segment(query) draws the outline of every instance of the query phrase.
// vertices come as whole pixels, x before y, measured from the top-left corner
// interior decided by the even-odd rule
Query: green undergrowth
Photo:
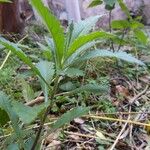
[[[26,30],[26,35],[23,37],[21,42],[11,42],[0,36],[0,43],[5,49],[0,49],[2,52],[0,59],[1,64],[6,56],[6,51],[10,50],[12,53],[4,66],[0,72],[0,113],[4,117],[0,119],[2,130],[1,136],[5,139],[0,148],[11,149],[38,149],[43,138],[43,134],[46,122],[50,121],[49,129],[51,134],[70,123],[75,119],[91,112],[110,113],[107,117],[112,117],[111,113],[115,113],[121,110],[128,111],[126,96],[116,93],[116,85],[125,86],[123,82],[118,83],[112,87],[112,80],[120,80],[120,78],[132,80],[136,80],[135,78],[147,73],[148,62],[141,61],[142,54],[149,49],[148,42],[148,38],[143,31],[144,25],[131,17],[129,12],[122,0],[112,1],[111,2],[105,1],[105,8],[109,11],[113,10],[117,1],[129,19],[112,21],[110,25],[110,31],[104,31],[103,29],[93,30],[101,16],[90,17],[77,23],[70,22],[66,30],[62,27],[60,22],[43,4],[41,0],[31,0],[31,4],[37,11],[46,26],[39,26],[35,23],[31,23]],[[109,127],[109,121],[97,121],[93,122],[89,119],[87,124],[94,127],[103,128],[107,131],[117,129],[117,126],[113,127]],[[40,97],[44,98],[42,103],[29,106],[30,101]],[[51,119],[51,115],[58,117],[55,122]],[[94,0],[92,7],[98,2]],[[35,125],[41,125],[35,129]],[[123,31],[126,31],[125,36]],[[9,135],[5,138],[8,133]]]

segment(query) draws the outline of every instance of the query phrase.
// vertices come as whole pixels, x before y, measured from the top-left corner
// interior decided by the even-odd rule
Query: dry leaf
[[[75,117],[74,122],[78,124],[83,124],[84,122],[84,120],[80,118],[76,118]]]
[[[80,139],[80,137],[76,135],[69,135],[68,137],[76,141],[79,141]]]
[[[60,149],[61,141],[54,140],[47,146],[46,150],[59,150]]]
[[[128,98],[130,95],[129,90],[123,86],[121,85],[117,85],[116,88],[116,92],[123,96],[123,97]]]

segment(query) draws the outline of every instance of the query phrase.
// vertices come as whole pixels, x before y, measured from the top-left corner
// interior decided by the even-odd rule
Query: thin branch
[[[149,87],[149,85],[147,85],[145,89],[137,95],[133,97],[133,98],[129,100],[130,105],[131,105],[138,99],[147,92],[147,91]]]
[[[122,34],[121,40],[119,46],[118,45],[118,50],[116,51],[119,51],[121,49],[123,40],[125,36],[126,32],[127,34],[127,29],[125,28]]]
[[[120,138],[127,126],[128,122],[126,122],[123,127],[119,134],[118,135],[114,143],[111,147],[110,150],[114,150],[114,149]],[[131,120],[130,119],[130,115],[128,115],[128,117],[127,121]],[[131,111],[131,106],[129,106],[129,114]]]
[[[144,123],[139,122],[130,120],[119,119],[115,118],[105,117],[94,115],[86,115],[82,117],[97,119],[104,120],[105,120],[117,122],[122,122],[126,123],[127,121],[127,123],[141,126],[145,126],[150,127],[150,124]]]
[[[112,16],[112,10],[110,10],[109,13],[109,32],[112,33],[112,28],[111,24]],[[110,51],[112,48],[113,52],[115,51],[114,48],[113,41],[114,40],[110,39]]]
[[[11,53],[11,51],[9,51],[2,64],[0,67],[0,69],[1,71],[7,61]]]

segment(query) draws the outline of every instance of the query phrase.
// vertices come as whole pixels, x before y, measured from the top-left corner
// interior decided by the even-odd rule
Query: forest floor
[[[148,68],[144,68],[137,65],[132,65],[127,63],[117,62],[109,58],[107,59],[97,59],[87,62],[85,69],[86,74],[85,77],[81,77],[70,79],[78,84],[89,83],[99,83],[106,89],[97,93],[90,94],[86,92],[74,95],[74,97],[62,97],[62,103],[55,106],[49,115],[45,125],[44,135],[47,135],[45,139],[42,143],[42,149],[53,150],[51,149],[58,150],[73,150],[77,149],[94,150],[103,150],[107,149],[112,150],[114,149],[119,150],[150,150],[150,78],[150,58],[146,52],[142,52],[140,56],[146,64]],[[39,96],[42,97],[39,85],[36,78],[33,75],[29,68],[18,60],[13,54],[11,54],[5,65],[0,71],[0,90],[4,91],[15,100],[25,102],[25,96],[24,92],[30,88],[23,82],[26,81],[34,91],[36,91],[33,100]],[[65,112],[77,105],[83,105],[92,107],[91,112],[87,115],[81,118],[77,118],[64,127],[51,134],[47,134],[49,130],[49,125]],[[33,49],[26,50],[26,54],[36,62],[41,55],[41,53],[38,49],[37,43],[33,43],[32,41],[42,41],[40,34],[46,34],[45,30],[38,29],[38,27],[34,27],[34,31],[31,26],[29,33],[31,34],[22,42]],[[0,64],[2,63],[7,53],[0,53]],[[34,124],[36,132],[37,124]]]

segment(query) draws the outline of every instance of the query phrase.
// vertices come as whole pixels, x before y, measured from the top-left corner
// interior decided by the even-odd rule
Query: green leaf
[[[38,42],[39,43],[37,43],[42,51],[45,58],[50,61],[52,57],[52,53],[49,48],[49,47],[42,44]]]
[[[96,84],[89,84],[85,85],[82,85],[81,87],[74,89],[76,90],[70,91],[72,94],[75,93],[80,93],[85,91],[88,92],[93,93],[97,93],[106,92],[108,88],[108,87]]]
[[[101,15],[102,16],[98,15],[96,16],[92,17],[94,16],[88,18],[84,20],[79,21],[78,23],[74,23],[73,26],[71,23],[70,26],[68,28],[68,32],[71,32],[71,34],[69,34],[67,33],[68,36],[70,36],[70,38],[67,37],[69,40],[68,48],[72,43],[73,42],[75,42],[73,41],[79,37],[79,36],[83,36],[89,33],[96,24],[98,20],[103,16]],[[70,31],[69,29],[70,27]]]
[[[52,62],[44,61],[43,60],[41,61],[36,65],[40,73],[44,79],[48,84],[50,84],[53,78],[53,76],[55,72],[54,68],[54,64]],[[49,101],[48,100],[48,92],[49,90],[47,84],[44,84],[46,83],[42,81],[44,80],[40,80],[43,92],[44,92],[45,98],[45,102]]]
[[[113,10],[115,7],[116,0],[104,0],[105,4],[105,9],[109,11]]]
[[[102,4],[104,2],[101,0],[93,0],[89,5],[88,7],[94,7]]]
[[[111,24],[112,28],[115,29],[125,29],[130,27],[130,25],[129,21],[125,20],[113,20]]]
[[[65,65],[67,67],[73,64],[74,63],[76,63],[76,60],[81,57],[79,56],[84,53],[90,49],[92,47],[99,43],[99,41],[91,41],[93,42],[89,42],[84,45],[78,49],[66,60]]]
[[[0,44],[2,44],[6,48],[10,50],[20,59],[31,68],[34,73],[36,73],[36,75],[38,75],[47,85],[47,83],[40,73],[39,71],[32,62],[29,58],[17,45],[18,44],[15,44],[11,42],[10,42],[7,40],[1,37],[0,38]]]
[[[12,108],[12,106],[8,96],[4,93],[0,91],[0,108],[4,110],[5,110],[5,113],[6,111],[11,121],[12,126],[15,132],[15,137],[16,135],[18,139],[21,143],[22,139],[22,133],[20,127],[18,125],[18,117],[16,113]]]
[[[111,6],[112,8],[115,4],[117,0],[104,0],[105,4]]]
[[[70,57],[74,52],[75,54],[75,51],[89,42],[90,42],[97,39],[104,38],[102,39],[114,38],[114,35],[103,31],[96,31],[98,32],[93,32],[89,34],[82,36],[78,37],[70,46],[70,47],[67,52],[66,58]]]
[[[78,117],[82,117],[80,116],[87,114],[89,112],[90,108],[84,107],[79,107],[75,108],[62,115],[54,124],[52,127],[52,131],[53,130],[60,128],[66,124],[70,123],[72,120]]]
[[[130,20],[132,20],[132,16],[131,18],[130,13],[127,7],[123,1],[124,0],[117,0],[122,10]]]
[[[77,68],[69,68],[67,69],[63,72],[63,73],[69,77],[75,77],[84,76],[85,74],[83,71]]]
[[[26,102],[28,102],[34,99],[35,95],[34,97],[34,92],[30,85],[23,79],[22,80],[22,93],[24,98]]]
[[[1,126],[5,125],[8,121],[10,121],[9,117],[6,111],[5,111],[0,108],[0,124]]]
[[[138,21],[132,20],[131,22],[130,20],[130,25],[131,29],[144,28],[144,25]]]
[[[148,37],[147,37],[143,31],[139,30],[134,30],[134,33],[137,38],[141,43],[146,44],[147,44]]]
[[[45,108],[45,104],[37,106],[31,107],[30,107],[18,102],[13,102],[13,109],[19,117],[21,121],[25,123],[25,124],[29,124],[33,122],[44,109]]]
[[[24,150],[31,150],[32,147],[34,142],[35,138],[33,138],[34,135],[31,136],[30,134],[30,137],[26,140],[24,148]],[[39,144],[40,144],[40,143],[39,142]],[[37,147],[37,149],[38,149],[38,148]]]
[[[118,52],[113,52],[106,50],[97,50],[99,49],[92,51],[86,54],[82,57],[82,60],[87,60],[98,57],[113,57],[126,61],[131,63],[135,63],[141,65],[145,65],[143,62],[137,59],[130,54],[129,54],[125,52],[120,51]]]
[[[19,148],[18,144],[10,144],[7,148],[7,150],[19,150]]]
[[[62,28],[60,23],[58,19],[50,12],[48,8],[44,6],[41,0],[31,0],[31,3],[32,5],[37,11],[43,20],[47,27],[49,31],[50,32],[55,44],[57,62],[58,67],[62,66],[61,65],[62,60],[64,55],[64,42],[65,40],[63,28]]]
[[[64,91],[70,91],[75,89],[76,87],[73,83],[69,81],[70,82],[65,83],[61,85],[60,84],[60,89]]]
[[[54,42],[52,38],[46,37],[45,38],[45,39],[47,43],[49,49],[52,55],[52,58],[55,63],[57,65],[56,51]],[[56,66],[56,67],[57,67],[58,66]]]

